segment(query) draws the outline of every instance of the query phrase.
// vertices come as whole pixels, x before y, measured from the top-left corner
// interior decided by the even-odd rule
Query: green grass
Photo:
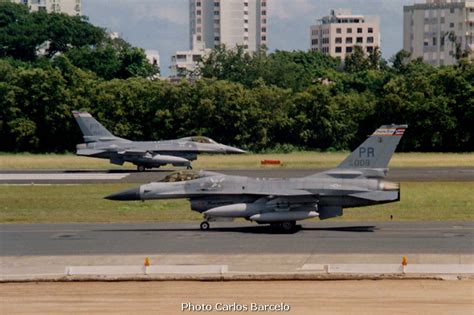
[[[266,159],[275,159],[279,160],[284,164],[280,167],[289,168],[330,168],[335,166],[343,160],[350,152],[323,153],[317,152],[296,152],[287,154],[256,154],[234,155],[201,155],[198,160],[192,163],[195,169],[217,169],[240,168],[258,168],[262,167],[260,161]],[[46,154],[42,155],[22,154],[5,154],[0,154],[0,169],[115,169],[123,167],[110,164],[108,160],[104,160],[84,157],[80,157],[70,154]],[[460,154],[452,153],[395,153],[389,167],[474,167],[474,153],[464,153]],[[126,163],[125,168],[135,168],[132,164]]]
[[[178,200],[135,202],[115,202],[102,199],[107,195],[122,189],[131,188],[130,184],[92,184],[86,185],[21,186],[0,185],[0,223],[64,223],[87,222],[138,222],[193,221],[201,219],[201,215],[190,210],[187,200]],[[432,182],[426,183],[408,182],[402,184],[402,199],[399,203],[345,210],[345,215],[335,220],[348,221],[385,221],[390,220],[390,214],[398,221],[411,220],[425,221],[466,220],[474,220],[474,182],[457,183],[453,182]]]

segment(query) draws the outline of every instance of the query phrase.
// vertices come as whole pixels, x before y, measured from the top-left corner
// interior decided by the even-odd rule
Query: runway
[[[144,183],[161,180],[172,172],[180,169],[164,169],[147,171],[142,173],[127,169],[122,170],[0,170],[0,184],[68,184],[101,183]],[[412,181],[416,182],[439,181],[474,181],[474,167],[455,167],[433,168],[428,167],[424,168],[394,168],[389,170],[387,180],[398,181]],[[233,170],[229,169],[221,170],[209,170],[225,174],[265,178],[279,178],[302,177],[323,171],[326,169],[311,169],[260,168],[256,169],[243,169]]]
[[[213,223],[211,231],[199,231],[198,222],[185,223],[102,224],[65,224],[51,225],[43,224],[21,225],[0,225],[1,256],[109,255],[158,254],[179,254],[183,255],[198,254],[238,255],[255,254],[398,254],[474,254],[474,222],[394,222],[378,223],[362,222],[358,223],[320,222],[303,222],[300,230],[293,234],[278,234],[264,226],[259,226],[244,222],[232,223]]]

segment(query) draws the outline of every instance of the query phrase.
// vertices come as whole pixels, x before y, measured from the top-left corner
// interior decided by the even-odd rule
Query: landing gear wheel
[[[187,168],[187,170],[192,170],[193,169],[191,165],[188,165]]]
[[[138,165],[137,167],[137,171],[140,172],[144,172],[146,170],[145,166],[141,165]]]
[[[296,222],[294,221],[286,221],[281,223],[281,228],[286,232],[290,232],[294,230],[296,225]]]
[[[209,222],[205,221],[203,221],[200,225],[200,229],[203,231],[209,230],[210,226]]]

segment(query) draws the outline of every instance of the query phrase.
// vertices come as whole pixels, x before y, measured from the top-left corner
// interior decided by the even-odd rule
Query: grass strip
[[[324,153],[318,152],[295,152],[286,154],[257,154],[235,155],[201,155],[193,164],[194,169],[217,169],[240,168],[258,168],[262,167],[260,163],[264,159],[281,160],[283,168],[329,168],[334,167],[342,161],[350,152],[337,152],[333,153],[329,152]],[[72,154],[46,154],[42,155],[24,154],[5,154],[0,154],[0,169],[20,170],[33,169],[121,169],[123,168],[136,169],[132,164],[126,163],[123,167],[110,164],[108,160],[83,157],[79,157]],[[391,162],[390,167],[474,167],[474,153],[396,153]]]
[[[190,210],[189,202],[185,200],[118,202],[104,200],[103,196],[134,186],[129,184],[86,184],[84,185],[60,185],[42,186],[36,185],[18,186],[4,185],[0,186],[0,223],[69,223],[92,222],[103,223],[126,222],[158,222],[181,221],[199,221],[203,216]],[[449,220],[464,221],[474,220],[474,182],[431,182],[427,183],[411,182],[402,182],[401,202],[369,207],[346,209],[344,216],[333,220],[348,221],[389,221],[392,214],[394,221],[445,221]]]

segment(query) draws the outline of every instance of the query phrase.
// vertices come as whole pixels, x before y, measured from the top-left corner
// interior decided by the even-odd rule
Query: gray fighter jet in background
[[[322,220],[342,216],[344,208],[367,206],[400,201],[400,184],[382,180],[387,175],[389,162],[407,126],[403,125],[381,126],[361,145],[346,158],[337,168],[302,178],[278,179],[253,178],[227,175],[210,172],[186,172],[172,174],[160,182],[155,182],[107,196],[108,200],[141,200],[187,198],[191,203],[191,209],[204,214],[204,220],[201,224],[201,229],[206,231],[210,227],[209,222],[224,219],[242,218],[262,224],[269,224],[287,231],[294,230],[296,221],[319,217]]]
[[[138,171],[143,171],[147,169],[156,168],[168,164],[175,166],[184,166],[191,170],[191,161],[197,160],[197,155],[201,153],[216,154],[237,154],[246,153],[243,150],[218,143],[209,138],[200,136],[183,138],[175,140],[157,141],[132,141],[115,136],[104,127],[87,112],[72,111],[74,116],[83,134],[83,138],[86,143],[77,145],[77,155],[98,158],[109,159],[112,164],[122,165],[126,162],[130,162],[137,166]]]

